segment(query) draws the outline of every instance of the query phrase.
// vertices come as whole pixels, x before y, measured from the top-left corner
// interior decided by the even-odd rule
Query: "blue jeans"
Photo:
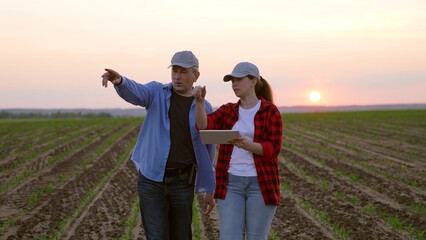
[[[275,205],[265,205],[258,182],[257,177],[242,177],[229,174],[229,182],[227,186],[227,192],[225,200],[217,199],[219,213],[220,227],[220,240],[231,240],[242,239],[244,230],[247,240],[256,240],[267,239],[269,230],[277,208]]]
[[[189,173],[185,173],[181,175],[173,177],[165,177],[164,182],[156,182],[148,179],[139,172],[138,186],[139,198],[142,221],[146,236],[148,240],[167,240],[171,239],[188,240],[192,240],[192,232],[191,228],[192,218],[192,208],[194,196],[194,189],[193,185],[188,184]]]

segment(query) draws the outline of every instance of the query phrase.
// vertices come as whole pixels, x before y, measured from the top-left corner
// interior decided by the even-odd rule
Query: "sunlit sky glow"
[[[321,95],[318,91],[314,90],[315,91],[311,91],[309,94],[309,99],[313,102],[317,102],[321,99]]]
[[[154,79],[165,83],[170,81],[169,59],[178,50],[192,50],[199,59],[201,76],[196,85],[206,85],[208,99],[216,106],[237,100],[232,91],[230,83],[225,83],[221,80],[238,62],[247,61],[255,63],[273,88],[276,104],[282,106],[310,105],[314,104],[327,106],[414,103],[426,103],[426,1],[421,0],[405,1],[330,0],[266,1],[237,0],[177,1],[106,0],[82,1],[43,0],[37,1],[10,1],[0,0],[0,67],[1,71],[0,108],[127,108],[133,106],[119,99],[111,87],[104,89],[101,85],[101,76],[104,68],[111,68],[128,77],[143,83]],[[311,102],[308,95],[314,89],[321,93],[321,99],[316,103]]]

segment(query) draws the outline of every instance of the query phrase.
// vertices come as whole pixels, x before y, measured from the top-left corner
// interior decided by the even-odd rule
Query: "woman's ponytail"
[[[256,96],[259,98],[263,97],[265,99],[273,103],[273,95],[272,90],[268,82],[261,76],[260,75],[260,79],[256,82],[255,89]]]

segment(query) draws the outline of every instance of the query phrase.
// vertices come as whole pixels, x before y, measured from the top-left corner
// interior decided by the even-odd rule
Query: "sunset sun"
[[[311,91],[309,95],[309,98],[311,102],[318,102],[320,100],[321,96],[319,92],[317,91]]]

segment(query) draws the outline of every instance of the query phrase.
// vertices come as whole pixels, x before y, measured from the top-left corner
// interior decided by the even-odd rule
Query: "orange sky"
[[[126,1],[84,1],[80,0],[68,1],[0,1],[0,54],[0,64],[2,84],[0,88],[0,108],[126,108],[132,106],[118,98],[112,87],[105,89],[101,86],[101,76],[105,67],[114,69],[126,76],[142,83],[153,79],[165,83],[170,81],[170,71],[167,67],[174,52],[182,50],[192,50],[200,60],[201,76],[197,84],[206,85],[208,98],[215,107],[223,103],[236,100],[229,83],[225,83],[221,80],[239,61],[251,61],[259,67],[262,76],[267,79],[273,88],[277,105],[285,106],[306,105],[354,105],[408,103],[426,103],[426,14],[426,1],[371,1],[357,0],[339,1],[335,0],[265,1],[236,0],[232,1],[142,1],[138,0]],[[310,91],[315,89],[321,93],[321,100],[317,103],[310,102],[308,96]]]

